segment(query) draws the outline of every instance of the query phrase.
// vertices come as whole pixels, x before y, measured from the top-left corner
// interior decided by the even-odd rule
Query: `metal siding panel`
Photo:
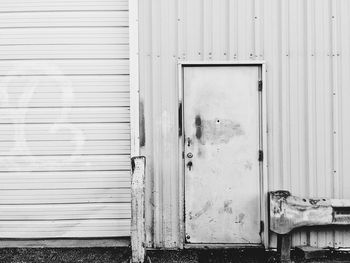
[[[22,75],[20,76],[41,75],[61,75],[65,76],[74,75],[127,75],[129,71],[129,60],[75,60],[71,59],[69,60],[48,60],[30,61],[22,60],[8,61],[0,60],[0,76],[15,76]],[[52,69],[52,72],[48,72]]]
[[[56,108],[51,108],[45,109],[45,113],[39,108],[28,108],[26,112],[26,116],[23,118],[23,110],[19,108],[9,109],[4,108],[0,108],[0,123],[11,123],[15,124],[24,123],[30,124],[47,123],[52,123],[52,120],[56,120],[57,123],[109,123],[120,122],[125,123],[129,122],[130,118],[130,112],[128,107],[107,107],[99,108],[95,109],[90,107],[85,109],[83,108],[72,108],[69,112],[68,110],[65,119],[57,118],[62,112],[62,109]],[[111,95],[110,93],[107,94]]]
[[[213,37],[212,35],[213,43],[213,60],[226,60],[227,56],[228,44],[228,14],[226,11],[228,8],[228,1],[213,1],[212,15],[213,19]]]
[[[272,125],[275,123],[281,123],[282,119],[281,108],[281,94],[280,90],[281,82],[281,62],[282,58],[281,51],[281,40],[279,36],[279,31],[281,27],[280,0],[268,0],[264,6],[265,8],[264,32],[268,34],[264,39],[264,45],[266,48],[264,49],[265,59],[269,58],[271,62],[268,66],[267,83],[267,87],[269,87],[270,94],[269,98],[270,100],[267,106],[268,112],[272,113],[268,121],[268,125],[272,140],[268,142],[269,162],[272,164],[269,171],[271,179],[269,181],[269,188],[274,189],[280,185],[282,185],[282,178],[274,175],[282,175],[282,158],[280,148],[282,141],[281,125]]]
[[[337,153],[338,159],[336,172],[338,179],[335,186],[336,194],[339,198],[350,198],[349,190],[350,181],[348,177],[349,169],[350,167],[347,158],[350,154],[348,146],[350,138],[349,135],[350,128],[349,123],[350,123],[348,111],[349,111],[348,100],[350,94],[348,86],[350,82],[350,77],[349,73],[350,67],[350,34],[349,30],[350,20],[348,13],[350,10],[350,1],[338,0],[335,7],[335,32],[334,36],[336,43],[334,50],[336,56],[334,57],[337,68],[336,76],[338,83],[335,96],[337,97],[336,103],[334,106],[334,110],[338,114],[337,119],[335,119],[334,127],[338,138],[334,149]],[[350,231],[346,229],[342,229],[342,231],[335,231],[335,246],[344,247],[350,247]]]
[[[315,68],[316,64],[315,55],[315,30],[316,26],[315,19],[315,0],[307,1],[306,12],[306,19],[307,41],[306,45],[307,51],[307,81],[307,125],[308,123],[307,132],[307,143],[308,149],[307,158],[308,162],[307,166],[308,178],[307,176],[308,187],[307,191],[309,196],[316,196],[315,186],[317,182],[317,144],[315,135],[316,133],[316,99],[317,88],[315,84]],[[311,230],[309,232],[309,245],[317,245],[317,231]]]
[[[165,235],[164,244],[167,247],[174,246],[174,240],[179,240],[179,225],[175,222],[179,219],[175,216],[179,214],[179,204],[172,201],[178,199],[178,164],[177,155],[178,157],[177,144],[171,143],[177,140],[178,133],[176,128],[177,124],[177,100],[172,99],[177,97],[176,81],[177,77],[173,72],[176,72],[177,50],[177,5],[176,1],[170,0],[162,0],[160,20],[162,21],[160,31],[160,44],[161,48],[160,53],[160,63],[163,73],[160,83],[159,90],[162,96],[161,107],[161,134],[163,141],[161,152],[162,156],[168,156],[168,161],[161,164],[163,174],[167,174],[167,179],[163,181],[163,220],[163,227]]]
[[[54,170],[50,171],[50,167],[40,168],[39,158],[36,158],[37,164],[36,171],[25,171],[25,169],[18,171],[9,171],[5,173],[1,173],[0,177],[3,182],[0,187],[4,192],[15,190],[21,190],[25,191],[27,190],[72,189],[92,189],[125,188],[130,188],[129,180],[129,174],[127,170],[123,171],[95,171],[91,170],[73,171],[69,169],[64,169],[67,171],[60,171]],[[23,184],[18,184],[19,180],[23,181]],[[55,157],[51,156],[51,160]],[[46,159],[50,159],[48,156]],[[31,157],[35,158],[36,156]]]
[[[229,20],[228,19],[229,26],[228,40],[229,42],[229,60],[233,60],[237,59],[238,47],[238,29],[237,31],[238,25],[238,0],[229,1],[228,11],[230,13],[228,14]]]
[[[98,28],[90,27],[81,27],[83,28],[71,27],[66,28],[58,27],[53,28],[2,28],[0,36],[0,45],[55,45],[59,44],[63,45],[68,44],[128,44],[129,39],[128,34],[128,28],[120,27],[102,27]]]
[[[42,76],[23,76],[19,78],[0,77],[0,82],[7,85],[0,89],[2,92],[15,93],[24,93],[30,91],[30,88],[27,83],[33,83],[37,82],[37,84],[34,91],[38,93],[59,93],[63,94],[64,91],[68,91],[74,94],[87,93],[104,93],[108,92],[112,93],[116,93],[120,92],[125,93],[129,93],[129,76],[125,75],[95,75],[89,76],[87,75],[82,78],[81,76],[70,76],[68,82],[67,79],[63,79],[69,83],[68,87],[62,85],[61,81],[57,81],[56,77],[49,78]]]
[[[82,203],[108,203],[129,202],[131,197],[129,188],[111,188],[109,183],[103,188],[96,189],[90,188],[85,188],[67,189],[63,188],[59,189],[26,189],[8,190],[0,191],[0,204],[3,205],[38,204],[60,204],[64,203],[69,204]]]
[[[27,124],[23,125],[19,124],[1,124],[0,135],[0,141],[15,141],[24,142],[23,138],[19,138],[20,134],[25,134],[25,139],[29,140],[47,141],[45,140],[58,141],[70,141],[75,142],[76,139],[81,139],[82,143],[85,140],[130,140],[130,123],[79,123],[72,126],[65,124],[56,123],[58,124]]]
[[[151,102],[153,101],[152,78],[152,60],[151,56],[152,48],[152,39],[150,36],[153,28],[150,25],[153,18],[147,14],[152,10],[151,0],[139,1],[139,9],[144,12],[139,12],[139,20],[143,22],[139,24],[139,42],[143,44],[138,46],[140,54],[139,59],[140,71],[139,80],[143,85],[140,91],[140,116],[143,120],[140,126],[140,134],[143,139],[141,142],[140,147],[141,155],[147,156],[146,174],[150,175],[154,175],[153,165],[147,165],[149,164],[153,164],[153,156],[154,146],[152,142],[153,130],[153,124],[149,121],[144,121],[145,116],[149,116],[152,111],[153,105]],[[146,223],[146,245],[150,247],[153,245],[154,237],[154,217],[157,209],[146,209],[145,213]],[[145,180],[146,186],[146,207],[155,207],[154,198],[153,194],[155,189],[154,186],[154,176],[146,176]]]
[[[26,46],[24,47],[20,45],[10,45],[0,46],[0,60],[19,59],[43,59],[41,60],[50,59],[128,59],[129,55],[129,49],[128,45],[119,45],[114,45],[38,45]]]
[[[154,196],[154,205],[155,209],[154,214],[154,241],[153,246],[158,247],[164,247],[165,235],[169,236],[169,233],[165,233],[163,222],[163,179],[162,162],[159,158],[162,154],[162,146],[165,140],[158,140],[158,138],[162,138],[162,103],[161,105],[162,98],[162,94],[160,89],[163,70],[162,69],[160,61],[161,45],[161,24],[162,22],[160,18],[161,12],[161,6],[162,0],[156,0],[151,3],[151,36],[152,49],[151,47],[152,86],[153,102],[151,106],[152,108],[149,116],[145,116],[146,122],[149,121],[149,117],[153,119],[154,131],[151,136],[151,140],[147,140],[149,145],[154,142],[153,149],[153,157],[155,161],[153,163],[154,189],[153,198]],[[171,229],[171,225],[167,225],[168,229]],[[139,88],[142,89],[142,82]],[[150,102],[145,101],[146,104]]]
[[[128,0],[84,0],[86,1],[78,0],[56,0],[52,1],[38,0],[3,0],[0,8],[0,12],[18,12],[53,11],[86,11],[95,10],[104,11],[106,10],[111,11],[128,10]]]
[[[345,100],[349,97],[344,85],[349,82],[349,54],[350,39],[348,29],[349,21],[348,14],[350,7],[346,0],[311,0],[307,1],[281,0],[246,1],[242,0],[223,1],[201,0],[191,1],[177,0],[178,9],[168,10],[176,4],[165,1],[153,1],[151,9],[145,4],[140,10],[140,23],[145,31],[139,45],[153,51],[141,55],[141,76],[147,79],[146,75],[150,73],[147,85],[141,81],[141,88],[145,94],[145,121],[148,128],[147,142],[145,150],[151,160],[149,170],[153,174],[155,195],[148,193],[148,199],[154,198],[155,209],[153,222],[154,228],[148,236],[149,244],[153,238],[154,246],[178,247],[182,245],[176,233],[182,218],[174,218],[174,214],[163,208],[170,203],[176,205],[180,197],[174,194],[178,186],[175,184],[170,191],[168,178],[175,179],[170,167],[176,171],[177,167],[174,161],[169,162],[169,156],[163,155],[171,149],[176,152],[178,140],[168,135],[161,137],[169,122],[164,122],[163,109],[167,110],[166,116],[177,114],[174,105],[168,107],[167,104],[176,102],[174,79],[177,73],[171,65],[176,63],[171,56],[165,57],[173,47],[168,43],[178,43],[176,57],[186,60],[222,60],[227,58],[223,53],[227,51],[229,60],[241,59],[263,59],[267,62],[268,142],[269,190],[285,189],[299,195],[324,197],[341,196],[346,197],[346,190],[349,184],[346,180],[347,163],[342,161],[349,155],[342,145],[346,145],[346,105]],[[320,229],[315,229],[310,232],[298,232],[293,239],[293,245],[310,243],[311,245],[328,246],[350,245],[349,237],[346,232]],[[340,99],[333,99],[333,87],[337,90]],[[270,245],[275,247],[275,236],[271,235]],[[178,26],[168,21],[179,17]],[[335,165],[339,167],[335,179],[333,173]],[[338,129],[337,138],[333,134],[333,126]],[[164,163],[169,163],[168,167],[164,169]],[[172,217],[174,221],[163,220]]]
[[[130,140],[111,140],[109,141],[84,141],[78,146],[78,144],[71,141],[46,141],[44,145],[41,141],[29,141],[25,142],[23,146],[18,147],[17,142],[8,142],[0,141],[0,156],[5,156],[9,154],[9,153],[13,156],[19,156],[24,155],[28,156],[33,155],[39,156],[50,155],[69,155],[75,152],[82,155],[125,155],[130,153]]]
[[[130,219],[107,219],[103,220],[79,220],[29,221],[5,221],[0,224],[0,233],[3,238],[29,238],[33,239],[48,238],[89,238],[93,237],[128,236],[130,235]]]
[[[30,221],[34,220],[59,220],[104,219],[128,219],[131,215],[131,209],[129,203],[92,203],[90,204],[42,204],[38,205],[38,204],[33,205],[29,204],[23,205],[2,205],[0,208],[0,221],[9,221],[26,220]]]
[[[41,12],[34,15],[30,12],[6,13],[2,13],[0,17],[0,28],[30,28],[37,27],[41,28],[60,27],[128,27],[128,11],[106,11],[102,12],[98,11],[87,11],[83,12],[79,11],[61,12],[50,12]]]
[[[184,48],[179,54],[180,58],[186,60],[197,60],[203,58],[203,39],[204,35],[203,34],[204,30],[202,26],[204,22],[203,17],[204,14],[203,9],[204,8],[202,0],[195,0],[191,1],[178,1],[181,5],[179,9],[179,15],[182,19],[179,27],[181,27],[181,33],[179,33],[180,43],[182,44],[179,46]],[[194,13],[188,10],[199,10]],[[192,26],[188,28],[187,24],[191,24]]]

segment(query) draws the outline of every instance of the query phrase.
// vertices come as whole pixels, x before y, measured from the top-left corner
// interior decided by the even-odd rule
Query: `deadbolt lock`
[[[188,153],[187,156],[188,158],[192,158],[193,156],[193,154],[192,153]]]

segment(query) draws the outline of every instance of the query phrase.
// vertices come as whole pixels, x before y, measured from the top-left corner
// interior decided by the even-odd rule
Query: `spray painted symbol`
[[[6,118],[1,122],[9,124],[0,125],[0,129],[6,125],[10,131],[5,139],[13,144],[5,151],[1,151],[0,165],[3,171],[8,170],[22,171],[28,169],[34,170],[43,168],[51,170],[59,170],[80,158],[81,153],[85,143],[85,139],[84,132],[68,121],[71,110],[70,106],[74,103],[75,99],[70,79],[53,63],[26,62],[14,64],[13,69],[9,72],[0,80],[0,107],[5,114],[1,117]],[[60,134],[68,134],[69,141],[74,145],[71,153],[60,159],[44,159],[33,152],[29,143],[33,138],[28,140],[28,128],[30,125],[39,131],[37,137],[46,133],[51,138],[60,136]],[[56,105],[58,113],[56,114],[57,118],[49,123],[45,132],[38,129],[44,125],[29,124],[28,120],[28,116],[36,101],[44,102],[44,106],[38,104],[38,107],[43,107],[43,115],[46,107],[50,107],[49,103],[45,102],[45,95],[49,94],[52,85],[48,85],[46,90],[41,90],[38,93],[38,85],[50,83],[54,85],[60,92],[54,94],[58,96],[61,94],[60,105]],[[24,156],[25,158],[18,158],[18,155]],[[45,146],[45,141],[40,145]],[[34,139],[41,141],[39,137]]]

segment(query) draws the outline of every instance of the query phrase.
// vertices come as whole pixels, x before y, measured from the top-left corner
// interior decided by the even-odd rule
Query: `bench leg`
[[[279,233],[277,241],[277,250],[280,256],[280,262],[283,263],[290,263],[291,261],[290,253],[291,249],[291,235],[287,234],[281,235]]]

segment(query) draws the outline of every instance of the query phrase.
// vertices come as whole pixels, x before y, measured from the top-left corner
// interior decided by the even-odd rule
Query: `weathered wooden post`
[[[131,186],[131,235],[132,257],[131,263],[143,263],[145,258],[145,166],[146,160],[144,156],[138,156],[131,158],[132,173],[131,178],[132,181]]]

